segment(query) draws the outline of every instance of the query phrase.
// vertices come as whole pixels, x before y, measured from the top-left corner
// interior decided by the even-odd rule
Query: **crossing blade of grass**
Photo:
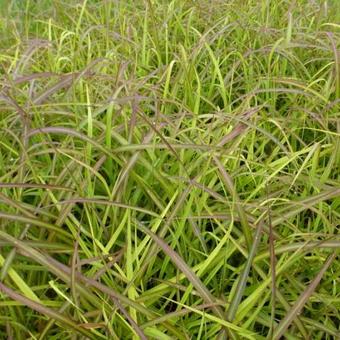
[[[159,237],[162,238],[166,233],[168,229],[171,225],[176,216],[177,213],[181,207],[190,191],[191,186],[188,186],[181,194],[173,209],[171,211],[168,217],[165,221],[159,232]],[[144,263],[142,263],[138,271],[128,285],[126,289],[127,289],[135,282],[140,280],[147,269],[148,265],[156,258],[158,252],[158,248],[157,244],[153,244],[147,251],[148,256],[145,258]],[[176,192],[174,199],[176,198],[177,194]]]
[[[97,339],[96,335],[84,328],[79,326],[67,316],[67,317],[37,302],[27,298],[17,293],[10,288],[5,285],[0,281],[0,290],[14,300],[20,302],[26,306],[40,313],[48,316],[67,326],[69,328],[93,340]]]
[[[236,315],[237,309],[241,301],[244,291],[248,278],[252,263],[256,254],[257,249],[260,242],[263,228],[263,222],[261,221],[257,227],[253,243],[250,249],[248,257],[243,271],[239,278],[239,279],[235,293],[230,303],[227,313],[227,319],[232,322]]]
[[[167,254],[176,265],[179,269],[179,270],[183,272],[187,278],[200,294],[202,298],[205,303],[211,304],[215,307],[211,307],[214,311],[219,317],[223,317],[223,311],[217,306],[215,306],[215,298],[196,275],[188,266],[180,256],[172,249],[159,237],[151,231],[142,225],[138,223],[138,227],[144,232],[151,237],[154,242]]]
[[[137,162],[140,155],[141,151],[135,151],[132,157],[131,158],[124,167],[118,178],[118,180],[115,184],[115,186],[111,194],[111,197],[114,198],[116,193],[116,191],[117,193],[125,180],[126,182],[127,176],[128,178],[129,173],[134,166],[136,162]],[[154,131],[150,131],[144,138],[142,142],[142,144],[147,144],[152,140],[154,133]]]
[[[105,155],[109,156],[109,157],[113,155],[111,151],[110,151],[99,143],[95,141],[87,136],[73,129],[72,129],[65,127],[53,127],[49,126],[51,127],[44,127],[36,129],[33,129],[28,132],[27,137],[31,137],[38,134],[48,134],[53,133],[58,134],[62,134],[70,136],[76,137],[94,146],[104,153]]]
[[[9,81],[13,84],[19,84],[24,82],[28,82],[32,80],[35,80],[41,78],[45,78],[56,77],[59,75],[51,72],[38,72],[40,73],[35,73],[27,75],[23,75],[12,80]]]
[[[230,132],[225,136],[224,136],[220,142],[218,142],[217,146],[223,146],[229,142],[233,140],[238,136],[244,131],[247,129],[247,125],[244,124],[243,121],[248,119],[253,115],[259,111],[260,111],[261,107],[257,107],[249,110],[249,111],[242,114],[242,120],[240,117],[238,120],[238,124],[234,127],[232,131]]]
[[[69,188],[61,186],[48,184],[32,183],[0,183],[0,188],[36,188],[52,190],[57,190],[70,191],[74,191],[70,188]]]
[[[320,193],[303,199],[296,200],[289,202],[290,204],[274,211],[271,212],[273,213],[272,220],[272,226],[276,226],[290,218],[307,209],[309,209],[318,203],[319,203],[337,196],[340,194],[340,188],[331,188]]]
[[[46,99],[61,89],[71,86],[74,80],[74,75],[71,74],[66,76],[54,85],[49,88],[44,90],[41,94],[38,94],[34,99],[33,97],[32,103],[36,105],[42,104]]]
[[[77,279],[75,283],[76,288],[79,293],[87,297],[97,308],[102,307],[102,302],[97,300],[87,291],[86,286],[91,286],[108,295],[117,305],[119,309],[123,309],[122,313],[126,316],[129,315],[121,303],[125,304],[134,308],[143,314],[150,317],[154,317],[156,315],[150,310],[149,310],[139,303],[133,301],[109,287],[97,281],[87,277],[76,271],[75,275]],[[41,253],[22,242],[17,240],[3,231],[0,231],[0,238],[9,241],[11,244],[16,246],[19,253],[36,261],[42,265],[69,285],[71,285],[71,281],[72,269],[61,263],[49,256]],[[168,324],[163,325],[176,334],[177,334],[176,330]],[[139,327],[131,320],[132,325],[138,329],[137,334],[143,334],[143,330],[139,332]]]
[[[331,42],[333,53],[334,51],[334,66],[335,70],[334,75],[335,73],[336,92],[336,97],[339,98],[340,96],[340,55],[339,50],[336,45],[336,40],[335,42],[334,36],[331,32],[327,32],[326,34]]]
[[[188,309],[184,308],[183,309],[161,316],[145,323],[141,325],[141,328],[145,329],[144,328],[156,325],[168,320],[175,319],[181,316],[192,313],[192,311]],[[195,309],[198,310],[210,309],[214,305],[208,304],[203,304],[195,306]]]
[[[184,172],[189,176],[188,172],[187,172],[185,164],[184,164],[176,151],[172,146],[170,142],[169,144],[165,138],[164,138],[163,134],[159,131],[157,126],[154,123],[154,122],[149,119],[144,113],[139,110],[137,110],[138,115],[140,116],[142,120],[143,120],[149,125],[150,129],[154,131],[155,133],[164,143],[173,154],[177,160],[179,164],[183,167]]]
[[[11,214],[3,212],[0,211],[0,218],[6,219],[9,220],[16,221],[37,226],[58,232],[60,234],[67,237],[69,236],[69,234],[61,228],[57,226],[47,222],[42,221],[36,218],[32,218],[15,214]]]
[[[1,271],[0,274],[0,281],[3,281],[7,274],[8,270],[11,266],[11,264],[16,254],[16,248],[13,248],[7,256],[6,260],[5,261],[2,265]],[[30,218],[35,218],[34,214],[24,209],[19,206],[14,202],[20,212],[21,212],[26,216]],[[19,238],[20,239],[22,240],[25,236],[27,232],[29,229],[30,225],[28,223],[21,232]],[[4,195],[0,194],[0,198],[5,199],[3,200],[12,204],[11,200],[7,199]],[[34,299],[37,300],[37,298]]]
[[[69,283],[71,282],[71,276],[72,272],[70,268],[47,255],[39,252],[33,248],[30,247],[21,241],[17,241],[16,239],[4,232],[0,230],[0,237],[5,240],[9,241],[13,245],[17,246],[18,251],[25,256],[33,259],[41,264],[45,265],[52,272],[66,282]],[[103,285],[96,281],[91,279],[84,276],[78,272],[76,272],[75,275],[87,284],[93,285],[97,288],[101,290],[109,295],[115,299],[121,300],[123,302],[129,305],[131,301],[133,307],[137,308],[139,310],[144,310],[142,306],[134,303],[127,298],[115,292],[111,289]],[[79,282],[75,281],[76,286],[77,284],[77,289],[79,289]]]
[[[236,333],[238,336],[239,334],[242,340],[242,338],[254,340],[255,339],[254,334],[254,333],[234,324],[222,318],[217,317],[219,316],[212,315],[206,312],[191,306],[185,305],[179,303],[181,306],[199,315],[206,317],[208,320],[213,321],[222,326],[233,331],[233,336]],[[230,338],[222,334],[222,339],[228,339]],[[235,338],[238,339],[238,337]]]
[[[58,201],[56,204],[52,204],[54,205],[58,204],[63,205],[73,204],[76,203],[82,203],[84,204],[89,203],[94,203],[100,205],[105,205],[119,207],[121,208],[133,210],[144,213],[153,217],[158,218],[160,218],[158,214],[143,208],[138,207],[118,202],[103,199],[87,198],[80,198],[74,197],[76,198],[66,199],[68,200]]]
[[[39,338],[39,340],[43,340],[47,334],[50,328],[54,325],[56,320],[52,318],[50,318],[50,319],[47,323],[43,330],[41,332]],[[65,301],[64,303],[58,310],[59,313],[63,313],[70,305],[71,304],[69,301]]]
[[[268,204],[267,213],[268,218],[269,234],[269,242],[270,264],[270,270],[272,282],[271,285],[272,293],[271,306],[272,304],[271,313],[271,324],[270,329],[268,334],[268,338],[271,338],[273,333],[274,329],[276,302],[276,290],[277,292],[276,285],[276,261],[275,246],[275,242],[272,223],[271,216],[271,209],[269,205]],[[267,192],[267,200],[268,198],[268,187],[266,188]]]
[[[2,273],[3,271],[3,267],[7,269],[3,272],[8,273],[8,274],[11,279],[22,293],[27,297],[37,302],[40,302],[40,300],[36,294],[34,292],[27,284],[23,278],[13,269],[4,267],[6,265],[6,261],[0,253],[0,265],[2,268]]]
[[[226,171],[223,165],[219,160],[218,158],[214,156],[214,160],[222,177],[223,183],[225,184],[226,188],[229,192],[233,198],[233,200],[235,203],[236,207],[240,220],[242,228],[249,252],[251,248],[253,243],[252,237],[252,233],[249,225],[247,217],[243,208],[240,202],[240,201],[239,197],[232,180],[230,176]]]
[[[318,274],[296,301],[293,305],[290,310],[286,315],[280,322],[275,330],[273,335],[273,339],[280,339],[293,321],[295,317],[297,317],[310,297],[312,295],[319,284],[323,276],[336,257],[336,253],[335,252],[328,257]]]
[[[293,252],[300,249],[306,252],[316,248],[322,249],[323,248],[336,249],[340,249],[340,240],[322,240],[318,241],[296,242],[284,245],[278,246],[275,250],[275,254],[278,255],[283,254],[289,252]],[[257,262],[271,256],[270,251],[266,251],[259,254],[254,258],[254,261]]]
[[[6,258],[5,262],[2,265],[1,271],[0,274],[0,281],[3,281],[5,278],[7,274],[8,270],[11,266],[11,264],[15,257],[16,253],[16,249],[14,248],[13,248]],[[22,231],[18,238],[21,240],[26,236],[26,234],[30,227],[29,225],[26,225]]]

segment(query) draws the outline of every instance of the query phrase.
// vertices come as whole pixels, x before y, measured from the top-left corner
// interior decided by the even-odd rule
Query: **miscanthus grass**
[[[340,337],[340,268],[339,257],[340,186],[339,175],[340,153],[340,3],[336,1],[247,0],[183,1],[65,1],[2,0],[1,4],[0,47],[0,339],[280,339],[335,339]]]

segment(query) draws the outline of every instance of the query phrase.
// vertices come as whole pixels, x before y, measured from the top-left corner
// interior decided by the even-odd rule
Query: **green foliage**
[[[0,338],[31,339],[198,339],[279,339],[283,334],[286,338],[335,339],[340,333],[340,266],[338,261],[340,213],[340,119],[340,9],[337,1],[241,1],[182,1],[65,1],[13,1],[1,2],[0,38],[0,307]]]

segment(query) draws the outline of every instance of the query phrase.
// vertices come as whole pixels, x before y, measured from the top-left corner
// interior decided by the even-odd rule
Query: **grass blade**
[[[223,318],[223,311],[219,307],[215,305],[215,298],[196,275],[188,266],[180,256],[173,250],[159,237],[151,231],[143,226],[139,224],[138,227],[144,232],[151,237],[154,242],[167,254],[176,265],[179,269],[179,270],[183,272],[187,278],[196,289],[202,298],[205,303],[213,305],[212,309],[218,316]]]
[[[257,249],[260,242],[263,228],[263,224],[264,223],[260,222],[256,230],[254,241],[252,245],[243,271],[239,279],[235,293],[235,294],[231,301],[227,314],[227,319],[232,322],[235,317],[238,307],[241,301],[242,297],[246,284],[253,260],[256,254]]]
[[[328,257],[317,276],[314,279],[300,296],[293,305],[290,310],[286,315],[280,322],[274,332],[273,339],[280,339],[284,334],[294,319],[300,313],[304,306],[319,284],[323,276],[336,257],[336,253],[334,253]]]
[[[0,281],[0,290],[14,300],[18,301],[22,303],[28,307],[40,313],[48,316],[62,323],[71,329],[91,339],[95,340],[98,338],[94,334],[82,327],[80,327],[73,321],[68,317],[64,316],[61,314],[51,309],[46,307],[39,303],[33,300],[27,298],[17,293],[10,288],[5,285]]]

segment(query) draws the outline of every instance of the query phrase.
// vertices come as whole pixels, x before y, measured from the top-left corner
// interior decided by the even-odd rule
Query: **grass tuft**
[[[340,7],[338,1],[282,0],[122,1],[8,0],[0,3],[0,339],[281,339],[340,339],[340,236]]]

